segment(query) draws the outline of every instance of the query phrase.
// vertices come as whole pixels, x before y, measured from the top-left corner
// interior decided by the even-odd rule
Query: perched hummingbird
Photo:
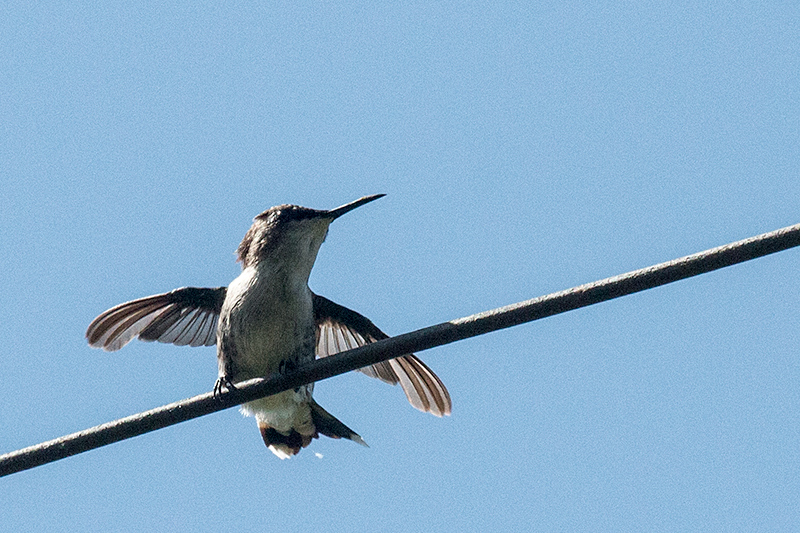
[[[142,340],[194,346],[217,346],[218,376],[214,391],[219,394],[223,387],[235,388],[233,383],[277,373],[285,373],[318,357],[324,357],[386,338],[385,334],[365,317],[312,292],[308,286],[309,275],[332,221],[350,211],[385,195],[381,194],[364,197],[332,210],[318,210],[292,205],[282,205],[270,208],[256,217],[237,250],[242,272],[228,287],[208,288],[186,287],[120,304],[102,313],[89,325],[86,335],[90,346],[112,351],[120,349],[135,337]],[[244,414],[255,417],[264,442],[274,454],[283,459],[296,454],[321,434],[334,438],[346,438],[366,446],[362,438],[314,401],[312,384],[243,404],[241,409]],[[400,383],[410,403],[419,410],[441,416],[451,414],[451,398],[439,377],[412,353],[391,360],[360,369],[365,374],[391,384]]]

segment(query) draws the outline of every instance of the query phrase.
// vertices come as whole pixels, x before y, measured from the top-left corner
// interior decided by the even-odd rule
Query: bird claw
[[[218,400],[222,400],[223,388],[227,389],[228,393],[231,394],[238,390],[234,385],[230,378],[226,376],[220,376],[216,381],[213,390],[213,397]]]

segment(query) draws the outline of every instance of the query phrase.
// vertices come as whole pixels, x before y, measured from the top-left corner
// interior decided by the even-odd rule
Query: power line
[[[515,304],[428,327],[314,361],[289,374],[254,379],[237,384],[237,391],[226,393],[216,399],[208,393],[137,414],[0,456],[0,476],[12,474],[106,445],[300,386],[307,383],[321,380],[409,353],[416,352],[620,297],[788,249],[800,245],[800,224],[774,231],[670,261]]]

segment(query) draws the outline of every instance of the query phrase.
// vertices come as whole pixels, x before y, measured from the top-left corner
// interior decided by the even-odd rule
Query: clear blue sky
[[[334,223],[311,278],[312,289],[367,316],[392,335],[660,262],[800,221],[800,8],[796,2],[602,4],[561,2],[401,2],[385,6],[331,2],[236,2],[219,5],[88,2],[10,3],[0,18],[0,336],[2,371],[0,451],[7,452],[210,390],[218,372],[214,350],[135,342],[113,355],[86,347],[83,331],[96,314],[123,301],[180,287],[225,285],[239,273],[233,253],[255,214],[281,202],[328,209],[367,194],[388,195]],[[790,251],[694,279],[419,354],[449,386],[454,414],[443,420],[414,411],[399,390],[354,373],[318,384],[315,397],[372,446],[322,439],[290,461],[280,461],[264,447],[253,421],[230,410],[0,479],[0,521],[8,531],[345,531],[539,530],[544,531],[797,531],[800,527],[800,393],[798,251]]]

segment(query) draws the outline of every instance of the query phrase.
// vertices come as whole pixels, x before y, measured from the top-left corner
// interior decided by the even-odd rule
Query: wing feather
[[[202,346],[211,346],[216,344],[216,324],[226,292],[226,287],[212,288],[183,287],[167,293],[155,295],[123,303],[112,308],[99,315],[88,327],[86,336],[90,346],[112,351],[118,350],[135,338],[145,341],[157,341],[179,345]]]
[[[391,384],[400,384],[412,406],[424,412],[429,412],[437,416],[449,415],[451,411],[451,398],[445,386],[436,374],[412,353],[397,358],[359,369],[364,374]],[[314,299],[314,307],[317,337],[317,357],[324,357],[384,339],[389,337],[364,316],[315,294]]]

